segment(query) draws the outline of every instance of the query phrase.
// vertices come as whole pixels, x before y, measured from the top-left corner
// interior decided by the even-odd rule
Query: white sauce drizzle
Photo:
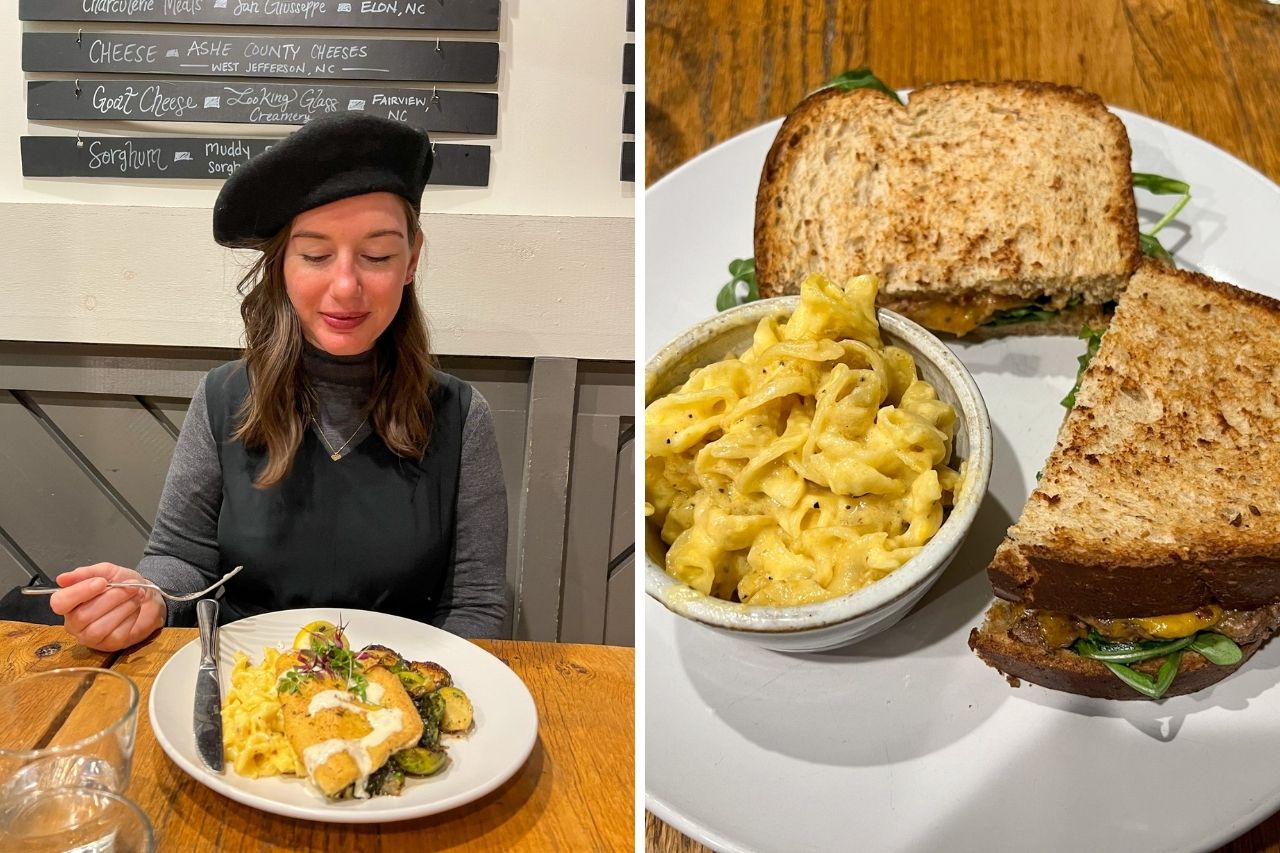
[[[352,695],[344,690],[325,690],[317,693],[311,698],[308,707],[308,715],[313,715],[323,710],[340,707],[365,715],[372,729],[368,734],[358,739],[330,739],[306,748],[302,757],[309,776],[314,776],[316,770],[338,753],[347,752],[359,768],[360,776],[356,781],[354,791],[356,798],[367,798],[366,781],[373,768],[369,748],[380,744],[393,734],[401,730],[402,714],[398,708],[384,708],[368,711],[360,706]],[[376,686],[377,698],[381,698],[383,689],[380,685],[370,684],[366,692],[375,702],[373,694]]]
[[[320,691],[313,695],[308,706],[308,715],[314,715],[322,710],[339,707],[344,707],[357,713],[364,713],[364,709],[357,704],[356,698],[346,690],[331,689]]]

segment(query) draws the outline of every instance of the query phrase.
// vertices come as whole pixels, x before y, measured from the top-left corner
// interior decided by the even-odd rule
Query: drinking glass
[[[0,805],[0,849],[33,853],[153,853],[155,849],[153,831],[149,819],[136,805],[119,794],[97,788],[74,787],[31,792]]]
[[[107,669],[70,668],[29,675],[0,689],[0,803],[18,799],[30,792],[85,786],[122,793],[128,784],[135,740],[139,691],[130,679]]]

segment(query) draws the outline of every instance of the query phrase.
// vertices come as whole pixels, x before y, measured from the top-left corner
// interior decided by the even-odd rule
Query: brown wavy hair
[[[246,344],[244,354],[251,388],[237,414],[237,425],[232,437],[252,449],[265,449],[267,461],[253,483],[264,490],[282,481],[290,471],[310,418],[318,414],[319,401],[302,368],[304,334],[286,290],[283,268],[292,224],[261,244],[249,247],[262,252],[236,287],[243,298],[240,311],[245,325]],[[364,408],[372,429],[394,453],[407,458],[420,458],[425,451],[434,421],[429,395],[434,385],[435,358],[431,351],[427,323],[416,298],[416,278],[406,285],[398,311],[375,343],[373,392]],[[421,230],[416,209],[403,199],[410,248]]]

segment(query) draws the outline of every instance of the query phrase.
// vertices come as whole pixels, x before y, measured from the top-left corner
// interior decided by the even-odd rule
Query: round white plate
[[[646,597],[646,804],[658,816],[706,845],[725,850],[798,851],[1205,850],[1238,836],[1280,807],[1275,748],[1280,741],[1280,641],[1265,646],[1241,671],[1208,690],[1158,703],[1093,700],[1025,684],[1015,690],[967,649],[966,639],[993,597],[984,570],[1006,528],[1020,513],[1065,413],[1058,402],[1072,386],[1084,342],[1063,336],[951,344],[980,384],[994,424],[994,461],[990,489],[973,532],[953,564],[910,616],[884,635],[834,653],[786,655],[756,648],[687,623]],[[751,256],[754,201],[761,168],[780,121],[731,139],[668,175],[646,192],[646,351],[651,354],[692,323],[712,313],[730,259]],[[1181,265],[1280,298],[1280,188],[1251,168],[1197,137],[1117,108],[1131,136],[1134,169],[1189,181],[1193,200],[1159,236]],[[1137,192],[1141,221],[1150,224],[1175,198]]]
[[[238,802],[279,815],[334,823],[380,823],[404,820],[447,811],[485,796],[515,774],[529,756],[537,737],[537,714],[532,697],[522,680],[496,657],[462,638],[412,620],[380,613],[324,608],[273,612],[228,624],[220,630],[220,674],[224,696],[230,685],[230,674],[236,651],[245,651],[254,663],[262,661],[265,647],[290,648],[298,629],[313,620],[343,621],[354,649],[374,642],[392,648],[410,660],[432,660],[444,666],[475,705],[475,727],[467,737],[444,737],[451,762],[438,776],[408,780],[401,795],[328,803],[296,777],[244,778],[228,766],[222,776],[207,770],[197,754],[193,733],[192,714],[196,672],[200,656],[199,640],[194,640],[174,654],[157,675],[148,701],[152,730],[166,754],[195,780]]]

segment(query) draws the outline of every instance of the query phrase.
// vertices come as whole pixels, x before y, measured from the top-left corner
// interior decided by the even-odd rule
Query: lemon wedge
[[[314,648],[314,644],[325,643],[335,644],[343,648],[347,647],[346,637],[338,626],[326,620],[316,620],[304,626],[296,635],[293,642],[293,648],[298,650]]]

